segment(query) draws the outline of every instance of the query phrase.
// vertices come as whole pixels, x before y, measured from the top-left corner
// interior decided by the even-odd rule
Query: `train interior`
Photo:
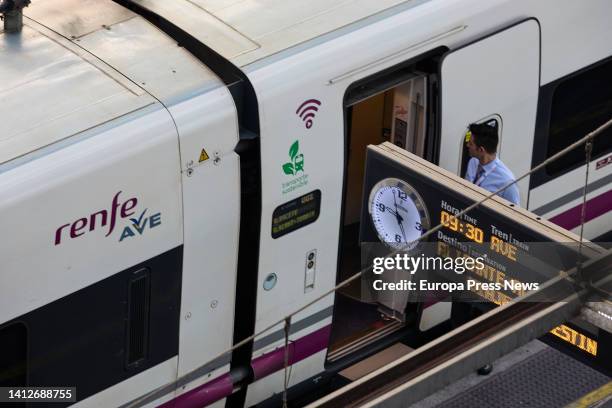
[[[364,171],[367,146],[379,144],[388,141],[428,160],[435,161],[435,125],[437,98],[437,58],[426,60],[356,85],[345,96],[346,150],[345,185],[337,282],[341,282],[359,271],[365,266],[362,261],[362,248],[359,241],[360,220],[362,208]],[[428,336],[421,336],[418,330],[410,330],[417,327],[421,312],[419,304],[410,303],[404,308],[390,309],[384,306],[362,289],[361,280],[357,279],[337,292],[336,296],[331,340],[327,358],[328,365],[380,352],[385,355],[378,359],[384,363],[396,353],[405,354],[404,347],[418,347]],[[349,371],[348,377],[355,375]],[[378,363],[370,368],[375,369]],[[356,370],[362,372],[363,368]]]

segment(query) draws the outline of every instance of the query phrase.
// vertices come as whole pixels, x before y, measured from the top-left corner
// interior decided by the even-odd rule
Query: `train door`
[[[217,81],[219,87],[196,97],[169,108],[179,133],[184,222],[183,268],[181,302],[180,347],[178,377],[182,377],[208,363],[200,372],[209,376],[226,371],[229,360],[229,355],[210,361],[232,345],[235,308],[235,292],[237,277],[237,253],[239,230],[240,196],[240,169],[239,156],[233,151],[238,141],[238,130],[235,107],[229,91],[209,72],[209,82]],[[200,384],[199,380],[184,385],[190,389]],[[213,111],[214,115],[202,114]]]
[[[338,281],[345,279],[361,269],[361,248],[358,235],[366,145],[388,141],[456,173],[460,173],[465,132],[470,122],[486,122],[504,132],[498,151],[505,162],[518,175],[528,170],[536,114],[539,79],[539,26],[536,20],[527,20],[462,48],[449,52],[445,49],[437,49],[419,59],[360,81],[349,88],[345,97],[347,159]],[[428,332],[450,318],[450,303],[433,299],[427,307],[423,304],[410,305],[400,299],[393,299],[383,305],[364,294],[358,281],[338,291],[335,302],[334,320],[327,362],[333,362],[383,338],[391,338],[390,333],[400,334],[417,326],[421,332]],[[401,306],[388,308],[388,304]],[[526,204],[526,192],[522,200]]]
[[[460,175],[462,162],[464,138],[469,123],[486,121],[487,123],[496,120],[500,136],[498,155],[517,177],[525,173],[530,169],[538,96],[540,68],[540,30],[538,22],[533,19],[529,19],[471,44],[450,52],[444,56],[440,70],[441,94],[441,144],[439,166]],[[529,181],[525,179],[519,183],[522,206],[526,206]]]
[[[437,68],[440,57],[447,49],[437,49],[414,61],[410,61],[359,81],[348,88],[344,98],[346,158],[340,252],[337,280],[342,281],[362,269],[362,245],[359,240],[360,221],[366,151],[368,145],[389,141],[398,146],[429,160],[434,161],[435,130],[437,83]],[[375,299],[362,291],[361,282],[355,281],[350,285],[340,289],[335,298],[332,332],[327,360],[331,363],[373,344],[380,344],[379,340],[400,331],[415,322],[417,312],[416,306],[412,309],[399,299]]]

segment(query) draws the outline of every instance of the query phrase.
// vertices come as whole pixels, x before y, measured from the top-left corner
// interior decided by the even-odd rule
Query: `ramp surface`
[[[563,407],[575,401],[610,382],[609,377],[564,354],[538,341],[534,341],[495,362],[493,373],[488,377],[483,377],[473,374],[418,403],[409,408],[474,408],[485,407],[508,408],[523,407],[536,408]]]

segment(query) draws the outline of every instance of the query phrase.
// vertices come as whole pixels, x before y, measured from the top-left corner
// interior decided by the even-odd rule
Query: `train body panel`
[[[583,165],[531,190],[529,209],[535,213],[579,235],[581,217],[580,210],[583,200],[583,191],[585,180],[585,166]],[[612,180],[612,166],[601,166],[602,161],[607,160],[608,154],[598,160],[591,161],[589,165],[589,176],[587,192],[587,209],[584,236],[591,238],[603,236],[610,231],[610,226],[612,221],[608,203],[610,202],[610,184]]]
[[[44,333],[46,321],[64,320],[72,326],[65,334],[74,340],[56,339],[72,355],[63,362],[67,370],[58,378],[91,378],[77,381],[81,406],[117,406],[139,396],[150,386],[161,386],[197,368],[232,345],[240,185],[238,157],[233,151],[238,139],[236,110],[228,89],[209,69],[144,19],[112,2],[38,2],[29,7],[22,38],[30,48],[17,52],[15,38],[4,34],[7,63],[1,66],[3,77],[8,79],[5,110],[12,121],[3,120],[2,166],[0,170],[2,229],[10,239],[2,248],[2,320],[6,327],[24,326],[28,331],[24,338],[31,346],[31,369],[28,373],[32,381],[58,369],[56,351],[34,339]],[[88,375],[73,367],[85,359],[83,346],[101,334],[109,337],[100,358],[108,358],[99,375]],[[148,305],[147,318],[164,326],[138,321],[135,305],[138,299]],[[230,360],[208,368],[209,375],[220,371]],[[66,314],[67,301],[83,313]],[[206,378],[196,378],[185,389],[198,385]],[[167,332],[156,341],[152,338],[158,329]],[[121,316],[120,325],[112,324],[113,314]],[[87,309],[97,308],[88,320]],[[140,331],[126,327],[142,324]],[[142,344],[132,344],[140,335]]]
[[[103,407],[120,406],[126,402],[138,399],[142,396],[145,390],[154,389],[165,385],[176,378],[177,374],[178,358],[174,357],[163,362],[153,368],[113,385],[94,395],[79,401],[72,406],[77,407]],[[141,405],[142,407],[153,408],[173,399],[175,395],[173,392],[168,392],[165,396]],[[218,408],[223,405],[218,405],[213,408]]]
[[[466,49],[472,53],[473,61],[461,61],[450,69],[451,76],[440,75],[442,106],[440,166],[454,173],[459,173],[461,158],[460,148],[467,124],[494,115],[500,116],[503,127],[501,137],[500,156],[517,175],[524,174],[531,165],[531,149],[536,121],[538,88],[541,80],[554,78],[562,69],[575,69],[576,63],[569,48],[561,48],[554,39],[566,34],[557,20],[549,17],[551,4],[492,2],[444,2],[445,12],[439,13],[440,2],[421,3],[416,7],[365,26],[329,34],[325,40],[314,40],[243,67],[257,92],[261,122],[262,163],[274,163],[262,166],[263,204],[256,331],[280,319],[318,293],[323,293],[334,286],[337,270],[318,264],[315,290],[303,295],[302,271],[304,256],[311,244],[300,242],[303,235],[314,240],[319,260],[337,247],[335,226],[342,225],[343,212],[336,207],[347,176],[339,162],[346,163],[353,152],[346,144],[348,120],[345,109],[345,95],[352,84],[443,47],[452,55],[455,49]],[[316,189],[322,192],[321,220],[325,220],[318,231],[315,224],[280,239],[273,240],[268,229],[275,209],[284,202]],[[289,161],[289,148],[295,141],[299,142],[300,154],[304,154],[304,171],[309,183],[286,195],[279,186],[299,178],[282,172],[282,165]],[[469,46],[483,39],[503,37],[504,31],[525,20],[525,34],[498,41],[489,51]],[[296,113],[303,103],[314,99],[320,103],[311,127]],[[610,56],[610,48],[598,45],[584,54],[580,66]],[[263,282],[269,272],[277,273],[282,301],[277,301],[274,292],[263,289]],[[580,19],[578,36],[584,38],[594,34],[587,20]],[[261,394],[258,382],[249,387],[248,403],[256,403]],[[529,193],[529,179],[520,184],[523,205],[527,204]],[[486,78],[491,64],[498,66],[497,75]],[[610,6],[599,2],[593,7],[601,12]],[[481,80],[481,89],[470,90],[474,80]],[[478,105],[479,111],[466,111],[466,104]],[[526,50],[514,59],[509,50]],[[517,67],[509,74],[502,71],[509,64]],[[308,308],[314,314],[327,304]],[[282,384],[282,373],[277,373],[276,381]],[[503,63],[490,50],[505,58]],[[318,158],[312,166],[313,150]],[[540,42],[546,53],[537,49]],[[597,34],[606,36],[607,29]],[[540,38],[540,29],[547,34]],[[325,242],[333,238],[331,246]],[[280,338],[275,345],[282,346]],[[526,148],[517,148],[517,143]]]
[[[9,320],[109,276],[123,269],[182,244],[182,227],[181,192],[176,131],[166,109],[156,109],[120,124],[72,145],[2,173],[2,229],[10,238],[3,247],[3,276],[10,284],[2,286],[2,321]],[[131,218],[139,218],[142,233],[131,229]],[[156,179],[156,185],[146,182],[152,177]],[[36,252],[36,257],[27,255]],[[165,171],[174,168],[174,172]]]
[[[99,373],[78,385],[83,393],[79,406],[120,406],[154,390],[141,404],[150,407],[185,395],[216,377],[226,379],[233,353],[211,361],[238,340],[234,334],[253,312],[256,333],[324,294],[360,268],[358,233],[365,146],[390,140],[458,175],[462,172],[462,141],[468,123],[496,118],[501,132],[500,156],[517,177],[555,152],[550,122],[555,116],[555,91],[569,79],[610,63],[610,2],[598,0],[585,5],[567,1],[450,0],[313,2],[207,1],[114,1],[35,0],[25,11],[25,29],[19,37],[0,32],[0,76],[10,79],[0,84],[2,106],[0,126],[0,230],[6,231],[1,256],[0,331],[21,325],[31,331],[14,335],[37,348],[29,378],[42,379],[62,363],[35,338],[49,328],[41,323],[64,319],[70,307],[92,311],[92,318],[77,313],[69,319],[72,337],[83,333],[83,342],[54,339],[71,354],[59,379],[84,378],[86,370],[77,363],[86,356],[87,341],[101,345]],[[332,333],[327,347],[311,350],[291,368],[289,386],[299,384],[341,360],[342,346],[352,334],[333,332],[346,319],[349,327],[361,312],[352,310],[355,293],[328,296],[292,318],[291,341]],[[523,206],[577,233],[576,208],[580,203],[585,166],[575,161],[566,168],[535,174],[520,184]],[[241,382],[244,404],[253,405],[282,391],[283,370],[256,377],[257,363],[285,347],[284,331],[281,324],[254,340],[251,368],[255,383]],[[605,147],[590,164],[589,200],[594,200],[584,229],[589,239],[607,233],[612,222],[609,205],[610,153]],[[241,151],[244,140],[256,140],[260,178],[261,204],[260,231],[244,239],[241,220],[246,162]],[[252,300],[237,296],[241,273],[256,274]],[[243,241],[258,247],[258,259],[239,267]],[[247,131],[243,118],[256,103],[257,126]],[[254,101],[246,101],[240,81],[252,87]],[[182,29],[188,41],[176,44]],[[51,360],[38,368],[36,358]],[[236,78],[218,67],[232,68]]]
[[[124,324],[137,318],[127,305],[134,304],[138,282],[151,288],[151,321],[142,330],[152,337],[147,343],[150,367],[172,356],[178,336],[178,303],[180,299],[182,228],[181,190],[176,129],[166,109],[153,109],[127,121],[69,146],[2,173],[2,228],[8,238],[2,247],[2,320],[10,327],[26,327],[23,340],[28,345],[29,381],[72,381],[78,383],[82,399],[134,374],[140,367],[136,353],[133,361],[128,357]],[[173,370],[160,369],[155,376],[163,375],[159,381],[164,383],[176,379],[176,363]],[[92,349],[100,349],[96,359],[91,357]],[[117,367],[127,367],[118,372],[112,369]],[[90,364],[98,370],[94,376]]]
[[[240,204],[240,173],[239,158],[233,150],[238,140],[238,126],[234,104],[226,87],[221,86],[169,108],[179,132],[182,167],[184,241],[182,298],[181,313],[182,317],[180,341],[179,375],[184,375],[203,365],[231,346],[233,333]]]

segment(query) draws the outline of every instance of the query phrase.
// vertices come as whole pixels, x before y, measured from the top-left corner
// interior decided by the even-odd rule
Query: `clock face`
[[[430,228],[428,211],[423,200],[413,187],[400,179],[388,178],[379,182],[371,189],[369,200],[369,212],[379,239],[390,247],[396,249],[411,250],[417,245],[414,241]]]

